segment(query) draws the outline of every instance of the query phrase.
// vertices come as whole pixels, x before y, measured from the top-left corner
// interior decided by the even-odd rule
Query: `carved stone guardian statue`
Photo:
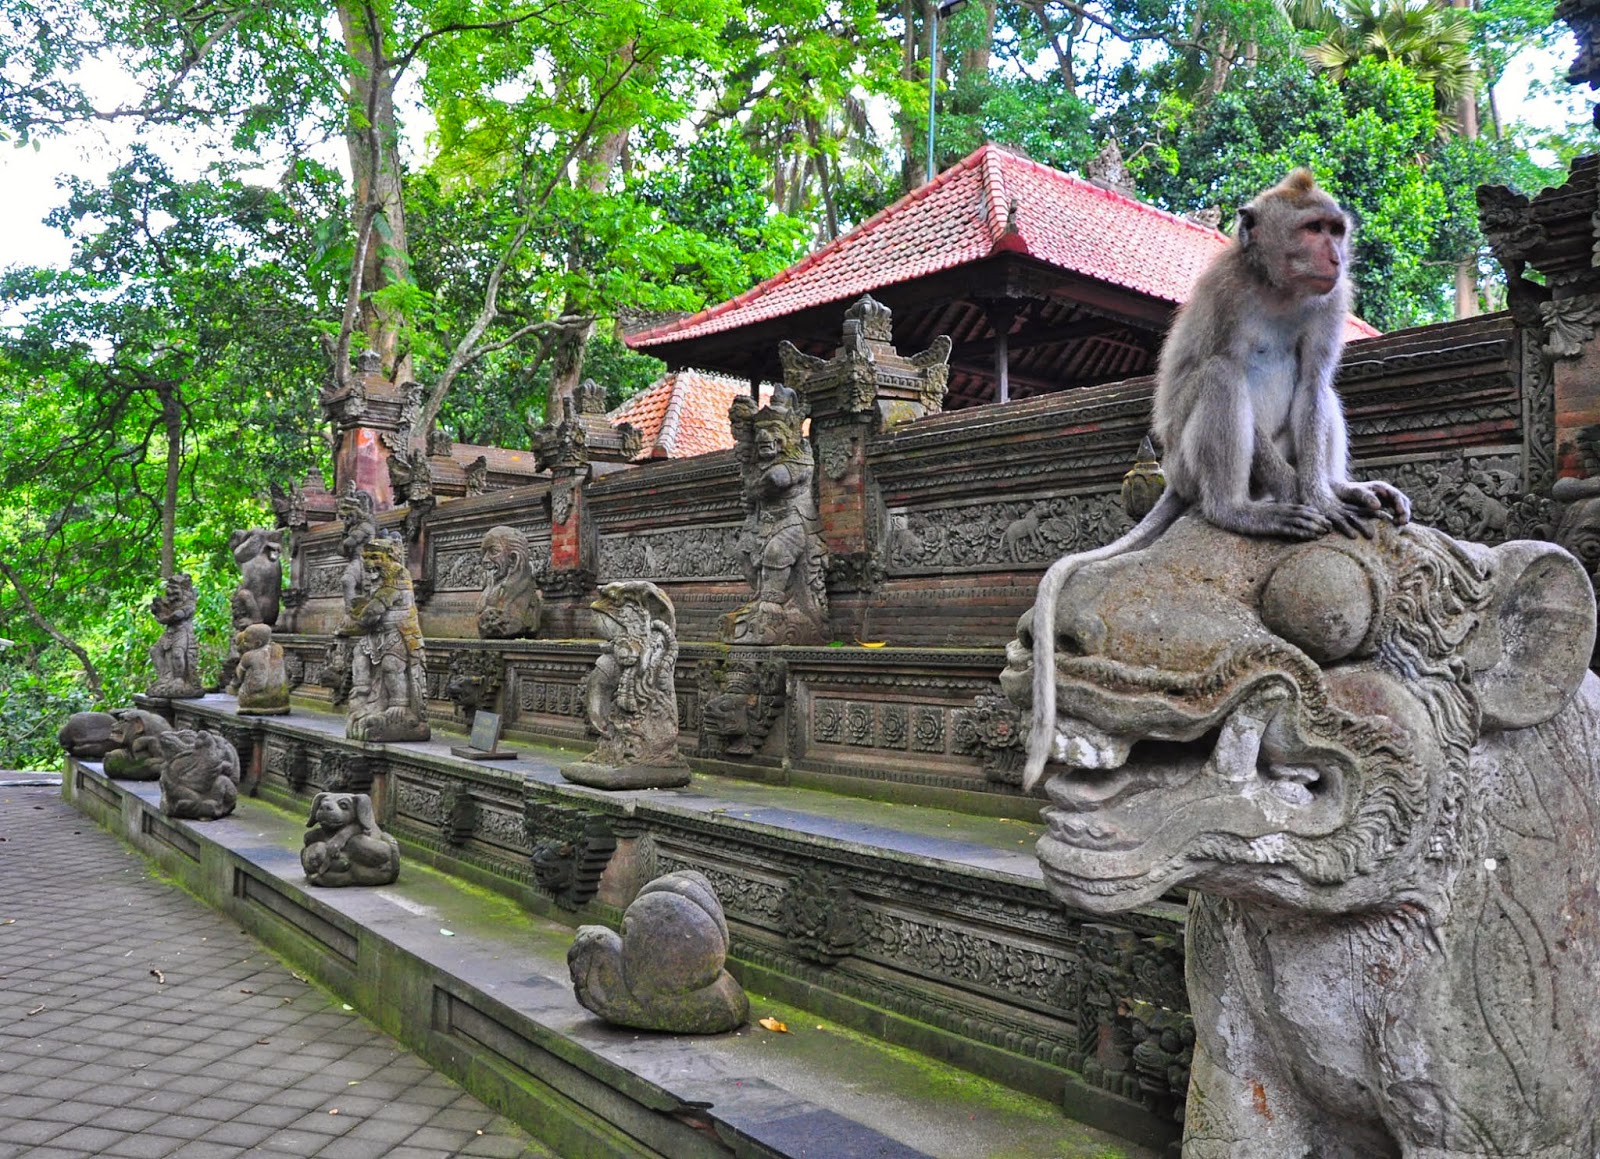
[[[239,654],[235,685],[229,690],[238,696],[238,712],[243,715],[284,715],[290,711],[288,678],[282,646],[272,641],[272,630],[266,623],[258,623],[245,628],[236,635],[234,647]]]
[[[166,816],[191,820],[213,820],[229,815],[235,809],[240,771],[237,751],[226,739],[214,733],[189,730],[171,730],[155,734],[147,734],[134,742],[134,754],[159,768],[161,812]]]
[[[532,637],[537,633],[542,609],[542,594],[538,586],[527,536],[510,526],[496,526],[485,533],[480,544],[485,575],[485,586],[479,602],[478,631],[480,638],[491,639]]]
[[[675,633],[675,613],[670,599],[651,582],[625,581],[604,585],[592,607],[604,645],[587,683],[586,706],[589,721],[602,740],[587,760],[561,769],[569,781],[606,789],[678,787],[690,783],[690,770],[677,751],[678,721],[674,674],[678,648]]]
[[[398,879],[400,866],[399,846],[395,837],[378,829],[371,797],[365,793],[318,792],[313,799],[300,859],[310,884],[327,887],[387,885]]]
[[[337,634],[354,639],[346,736],[354,739],[384,742],[426,740],[431,736],[426,713],[423,641],[413,596],[411,578],[403,559],[401,546],[391,539],[378,539],[365,544],[360,555],[363,568],[360,588],[346,600],[347,618]]]
[[[196,609],[196,597],[191,578],[183,572],[166,579],[163,594],[154,598],[150,605],[151,612],[164,627],[164,631],[149,653],[157,673],[157,680],[146,689],[146,696],[165,699],[198,698],[204,694],[197,672],[197,648],[192,622]]]
[[[118,745],[113,738],[117,727],[117,720],[110,713],[94,711],[72,713],[57,733],[58,744],[70,755],[90,760],[101,760]]]
[[[678,1033],[708,1034],[732,1031],[747,1020],[749,1004],[745,993],[724,967],[730,938],[723,910],[707,878],[697,871],[687,870],[660,876],[643,887],[623,915],[620,935],[602,925],[581,926],[567,956],[578,1002],[612,1024]]]
[[[1548,542],[1514,541],[1490,550],[1421,526],[1378,524],[1371,539],[1328,536],[1307,542],[1237,537],[1187,515],[1147,548],[1078,567],[1053,604],[1024,616],[1001,682],[1013,702],[1031,707],[1034,632],[1053,632],[1056,711],[1049,725],[1047,832],[1036,848],[1050,889],[1075,908],[1109,914],[1152,902],[1177,886],[1189,886],[1187,981],[1196,1034],[1183,1152],[1201,1159],[1280,1159],[1285,1156],[1593,1156],[1600,1141],[1600,938],[1600,682],[1587,669],[1596,627],[1590,579],[1575,559]]]
[[[738,551],[756,598],[723,618],[720,632],[724,642],[757,645],[823,643],[826,639],[827,600],[826,585],[827,552],[821,538],[818,510],[813,485],[814,466],[811,449],[802,432],[804,417],[795,391],[779,385],[769,405],[759,409],[747,395],[735,399],[728,413],[740,460],[747,520]]]

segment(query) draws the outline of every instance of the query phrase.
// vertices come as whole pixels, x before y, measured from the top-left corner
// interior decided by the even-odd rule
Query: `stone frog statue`
[[[1182,885],[1194,889],[1187,925],[1187,979],[1197,1038],[1185,1122],[1185,1159],[1412,1159],[1595,1159],[1600,1149],[1600,685],[1587,669],[1596,623],[1589,577],[1572,557],[1550,543],[1514,542],[1489,550],[1420,526],[1376,526],[1373,539],[1329,537],[1301,543],[1233,535],[1186,516],[1148,548],[1078,569],[1054,606],[1024,616],[1001,681],[1009,697],[1030,707],[1034,625],[1053,620],[1057,706],[1047,770],[1047,832],[1036,848],[1049,888],[1069,905],[1101,915],[1131,909]]]
[[[133,742],[133,755],[158,767],[159,771],[161,813],[169,817],[192,820],[216,820],[232,813],[236,805],[240,768],[237,752],[227,740],[213,733],[184,729],[144,734]]]
[[[397,838],[378,829],[371,797],[367,794],[342,792],[318,792],[313,799],[300,861],[311,884],[330,887],[357,885],[373,886],[390,884],[397,879],[401,867]]]

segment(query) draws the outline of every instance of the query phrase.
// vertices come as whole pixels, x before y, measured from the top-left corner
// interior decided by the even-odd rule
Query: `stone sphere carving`
[[[358,885],[373,886],[390,884],[398,878],[401,854],[395,837],[378,829],[371,797],[365,793],[319,792],[313,798],[301,855],[302,866],[311,885],[332,887]]]
[[[645,885],[624,913],[620,934],[600,925],[581,926],[567,957],[579,1002],[609,1022],[625,1026],[682,1033],[720,1033],[739,1027],[748,1017],[748,998],[724,967],[730,939],[724,914],[708,879],[695,870],[664,875]]]
[[[1055,605],[1024,616],[1001,682],[1011,699],[1031,706],[1032,632],[1047,623],[1057,639],[1047,832],[1036,848],[1050,889],[1074,908],[1108,914],[1152,902],[1179,885],[1194,889],[1187,929],[1187,977],[1196,1035],[1183,1153],[1193,1159],[1279,1159],[1286,1156],[1595,1156],[1600,1103],[1600,682],[1586,670],[1595,634],[1595,600],[1584,568],[1554,544],[1515,541],[1490,550],[1421,526],[1378,526],[1373,537],[1295,543],[1223,533],[1191,515],[1146,549],[1083,566],[1068,579]]]

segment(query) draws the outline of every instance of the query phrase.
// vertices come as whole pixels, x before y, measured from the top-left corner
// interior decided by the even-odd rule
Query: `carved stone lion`
[[[1600,683],[1587,672],[1596,611],[1585,571],[1557,546],[1521,541],[1488,550],[1423,527],[1378,527],[1372,540],[1329,537],[1307,543],[1240,538],[1186,517],[1148,549],[1080,568],[1054,607],[1057,710],[1041,861],[1049,887],[1068,904],[1101,914],[1142,905],[1183,884],[1195,889],[1187,930],[1187,981],[1198,1035],[1185,1122],[1186,1159],[1332,1157],[1593,1159],[1600,1149]],[[1001,681],[1014,702],[1029,705],[1033,611],[1022,622]]]

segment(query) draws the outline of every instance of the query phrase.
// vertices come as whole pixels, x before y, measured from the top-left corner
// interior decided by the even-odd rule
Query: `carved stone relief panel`
[[[1416,461],[1370,467],[1357,464],[1354,473],[1359,478],[1383,477],[1407,494],[1412,502],[1412,520],[1444,530],[1456,537],[1491,544],[1537,533],[1539,523],[1549,520],[1548,503],[1522,492],[1523,464],[1518,455],[1465,455],[1454,458]]]
[[[890,571],[900,573],[1047,564],[1065,554],[1089,549],[1114,540],[1131,526],[1116,492],[1099,493],[931,508],[897,509],[890,510],[887,542]]]
[[[922,753],[941,753],[947,751],[948,709],[941,706],[850,700],[819,696],[812,701],[812,738],[816,743]]]
[[[743,575],[738,549],[742,527],[734,526],[689,526],[663,532],[600,536],[600,581],[638,579],[735,578]]]

